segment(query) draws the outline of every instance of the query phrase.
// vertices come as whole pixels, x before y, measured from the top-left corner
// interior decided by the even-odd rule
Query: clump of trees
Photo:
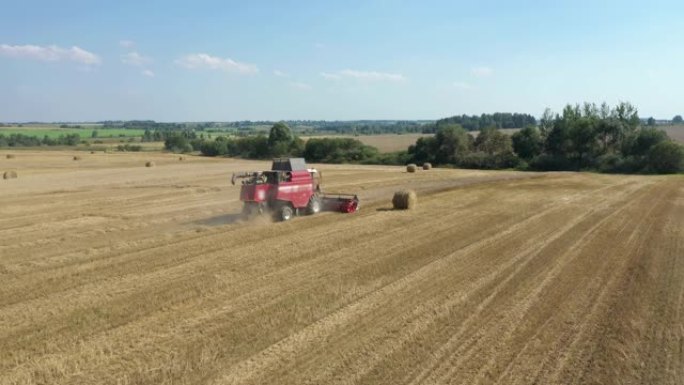
[[[304,150],[303,155],[309,162],[334,163],[366,163],[376,161],[379,155],[378,149],[372,146],[366,145],[358,140],[349,138],[312,138],[307,141]]]
[[[201,140],[192,146],[197,148],[204,156],[226,156],[259,159],[266,159],[271,157],[290,156],[301,156],[304,150],[304,141],[299,138],[294,136],[288,126],[282,122],[273,125],[271,129],[268,137],[262,135],[233,138],[223,136],[219,136],[212,140]]]
[[[567,105],[561,114],[554,114],[546,110],[537,126],[530,125],[509,137],[494,128],[483,129],[474,140],[459,124],[441,124],[434,137],[421,138],[407,150],[412,161],[471,168],[518,168],[544,171],[559,170],[592,170],[610,173],[676,173],[684,170],[684,151],[681,145],[670,140],[665,132],[651,126],[642,126],[636,108],[628,103],[621,103],[612,108],[605,103],[600,106],[587,103],[583,105]]]
[[[126,152],[138,152],[142,151],[142,146],[138,145],[125,144],[123,145],[118,145],[117,147],[117,151]]]
[[[467,168],[492,169],[513,168],[519,164],[519,159],[513,152],[511,137],[495,128],[482,129],[475,139],[458,124],[448,124],[440,127],[434,137],[427,137],[419,138],[415,145],[409,146],[408,153],[412,161],[418,164],[428,162],[434,165],[449,165]]]
[[[164,149],[177,153],[184,153],[193,151],[194,149],[193,144],[192,146],[191,141],[196,139],[195,133],[191,131],[174,131],[170,132],[166,132],[164,135]]]
[[[561,114],[555,116],[548,126],[540,132],[541,148],[537,154],[527,158],[530,168],[540,170],[594,170],[611,173],[672,173],[682,171],[684,159],[681,146],[671,141],[665,132],[652,126],[642,126],[636,108],[630,104],[622,102],[613,108],[604,103],[600,106],[587,103],[583,105],[567,105]],[[519,134],[529,140],[528,132]],[[519,149],[514,148],[517,154]]]

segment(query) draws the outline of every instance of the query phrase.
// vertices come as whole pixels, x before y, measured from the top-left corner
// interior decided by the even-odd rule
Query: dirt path
[[[281,223],[239,221],[238,187],[228,184],[232,171],[265,168],[267,163],[191,158],[181,161],[170,155],[86,155],[76,166],[69,153],[26,153],[12,160],[0,159],[2,168],[11,163],[21,178],[0,183],[0,384],[73,383],[349,384],[360,383],[407,384],[614,384],[680,384],[684,375],[684,178],[439,170],[410,175],[395,167],[321,166],[327,191],[358,192],[363,210],[353,215],[326,213]],[[408,187],[419,190],[419,208],[409,212],[387,211],[393,190]],[[149,157],[159,165],[153,169],[142,167]]]

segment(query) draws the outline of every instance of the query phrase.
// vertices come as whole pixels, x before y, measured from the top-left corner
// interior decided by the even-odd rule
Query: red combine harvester
[[[240,200],[244,202],[243,209],[243,216],[248,217],[266,213],[273,213],[278,220],[286,221],[297,215],[304,213],[315,214],[323,210],[350,213],[357,211],[359,206],[359,200],[357,196],[352,194],[324,194],[321,190],[321,175],[316,169],[308,168],[303,158],[275,158],[270,171],[244,172],[233,174],[231,181],[234,185],[238,179],[243,179],[240,194]]]

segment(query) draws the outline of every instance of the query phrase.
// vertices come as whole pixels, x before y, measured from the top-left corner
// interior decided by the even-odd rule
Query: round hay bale
[[[74,161],[78,161],[82,159],[81,156],[74,156],[73,159]]]
[[[416,164],[408,164],[406,170],[409,173],[415,173],[417,169],[417,168]]]
[[[5,171],[3,175],[3,179],[16,179],[17,177],[17,173],[14,171]]]
[[[95,154],[95,151],[90,151],[90,154]]]
[[[417,196],[414,190],[402,190],[394,193],[392,201],[393,207],[396,210],[401,210],[412,209],[416,207],[417,201]]]
[[[185,160],[186,159],[182,156],[180,156],[178,160],[181,161]]]
[[[15,155],[11,154],[7,154],[6,157],[8,159],[14,159],[15,157]]]
[[[153,167],[155,166],[155,162],[151,161],[149,161],[145,163],[145,167]]]
[[[430,170],[432,167],[431,163],[427,162],[422,165],[423,170]]]

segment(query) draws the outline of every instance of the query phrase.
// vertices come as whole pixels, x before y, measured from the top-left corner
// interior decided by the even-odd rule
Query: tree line
[[[327,133],[355,135],[418,133],[422,132],[427,124],[433,121],[400,121],[378,120],[332,121],[295,120],[280,122],[287,125],[293,133],[304,134],[314,134]],[[190,123],[164,123],[151,120],[136,120],[132,121],[106,121],[100,122],[104,128],[133,129],[141,129],[153,132],[162,132],[183,131],[187,130],[212,132],[219,133],[224,132],[242,136],[255,135],[261,132],[264,126],[271,126],[279,122],[267,121],[206,122]]]
[[[487,128],[496,128],[500,129],[513,128],[522,128],[531,125],[537,125],[536,118],[528,114],[520,113],[493,113],[495,114],[467,115],[454,116],[437,120],[434,124],[426,126],[423,133],[436,133],[441,127],[456,124],[468,131],[475,131]]]
[[[77,134],[73,134],[61,135],[55,138],[51,138],[47,136],[41,138],[40,137],[14,133],[6,136],[0,133],[0,147],[27,147],[50,146],[74,146],[80,143],[82,138]]]
[[[191,139],[185,138],[181,135],[174,135],[165,141],[165,147],[170,150],[183,148],[187,150],[194,149],[206,156],[225,156],[258,159],[268,159],[272,157],[290,156],[303,157],[310,162],[335,163],[396,163],[392,155],[380,154],[377,148],[364,144],[360,141],[352,138],[312,138],[305,142],[300,138],[293,134],[289,126],[282,121],[273,125],[268,136],[261,135],[242,137],[233,137],[219,136],[213,139]],[[403,162],[408,158],[404,157]]]

